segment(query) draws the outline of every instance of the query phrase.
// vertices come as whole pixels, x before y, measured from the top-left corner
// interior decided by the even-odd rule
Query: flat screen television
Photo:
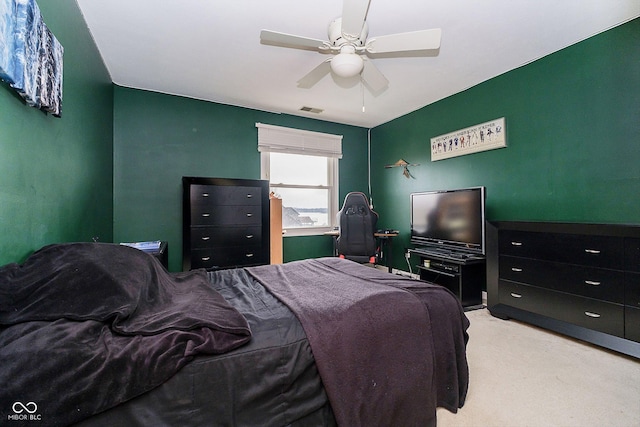
[[[410,196],[411,208],[411,244],[418,246],[425,246],[453,251],[460,251],[485,255],[485,187],[474,187],[461,189],[433,191],[413,193]]]

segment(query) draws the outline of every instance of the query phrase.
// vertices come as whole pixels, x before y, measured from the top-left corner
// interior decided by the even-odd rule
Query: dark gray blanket
[[[207,275],[203,270],[179,274],[169,274],[154,257],[130,247],[108,244],[79,243],[48,246],[35,253],[22,265],[10,264],[0,268],[0,419],[19,425],[33,415],[41,425],[67,425],[114,406],[156,387],[171,377],[197,354],[215,354],[227,352],[249,341],[250,331],[246,319],[209,285]]]
[[[174,427],[233,427],[335,427],[335,421],[314,362],[310,347],[302,326],[291,311],[243,269],[228,269],[208,273],[212,286],[234,307],[247,318],[253,336],[249,343],[222,355],[199,356],[166,382],[149,392],[81,422],[73,427],[118,427],[123,426]]]
[[[396,425],[409,426],[435,426],[435,406],[443,406],[454,412],[464,404],[468,381],[468,371],[465,352],[468,322],[457,299],[447,290],[439,286],[405,279],[337,258],[325,258],[278,265],[247,268],[248,272],[285,303],[299,318],[309,339],[318,369],[339,425],[348,426]]]

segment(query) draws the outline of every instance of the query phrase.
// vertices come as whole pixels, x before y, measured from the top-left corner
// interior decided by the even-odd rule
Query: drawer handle
[[[600,254],[601,252],[600,250],[590,249],[585,249],[585,252],[591,254]]]
[[[247,253],[245,256],[248,258],[250,258],[254,256],[254,254],[252,253]]]
[[[254,215],[251,213],[247,213],[246,215],[247,217],[251,217]]]
[[[598,281],[595,281],[585,280],[585,283],[589,285],[596,286],[598,286],[602,283]]]
[[[209,261],[210,259],[210,257],[202,257],[201,260],[204,261]]]
[[[206,241],[210,240],[210,237],[208,236],[204,237],[202,237],[201,240]]]
[[[513,293],[514,292],[510,293],[511,296],[515,298],[522,298],[522,295],[521,294]]]
[[[510,269],[514,272],[522,272],[523,270],[523,269],[515,267],[513,267]]]
[[[202,217],[210,217],[210,213],[204,213],[203,212]]]
[[[600,314],[592,312],[586,311],[585,310],[584,314],[589,317],[594,318],[600,318],[601,316]]]
[[[251,194],[247,194],[247,198],[251,198],[254,196]]]
[[[511,244],[513,246],[522,246],[523,244],[522,242],[512,241]]]
[[[202,193],[202,197],[209,197],[209,193]]]
[[[246,236],[247,239],[251,239],[255,236],[253,234],[249,234],[247,235]]]

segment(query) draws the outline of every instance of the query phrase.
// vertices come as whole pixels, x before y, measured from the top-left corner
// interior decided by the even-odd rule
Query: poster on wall
[[[500,148],[506,147],[505,117],[494,120],[470,127],[446,134],[431,138],[431,161],[436,161],[468,154]]]
[[[38,6],[35,0],[0,0],[0,79],[4,81],[24,98],[27,104],[51,113],[58,118],[61,114],[63,75],[63,48],[59,42],[44,23]]]

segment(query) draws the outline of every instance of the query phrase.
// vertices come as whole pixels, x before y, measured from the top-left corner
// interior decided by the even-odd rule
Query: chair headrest
[[[359,204],[367,206],[369,205],[368,200],[365,194],[361,192],[350,192],[345,196],[344,205],[346,206]]]

